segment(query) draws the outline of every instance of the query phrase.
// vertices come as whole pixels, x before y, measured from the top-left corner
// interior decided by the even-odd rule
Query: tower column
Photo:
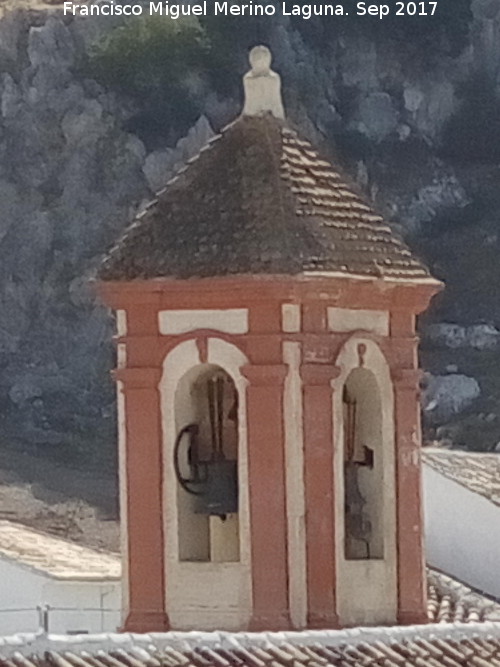
[[[335,577],[334,459],[333,420],[333,392],[331,381],[339,375],[340,369],[331,365],[321,364],[304,364],[300,367],[303,387],[304,449],[304,469],[306,521],[307,603],[307,627],[321,629],[338,627],[338,618],[336,612]]]
[[[165,631],[169,626],[165,602],[164,567],[164,554],[162,492],[162,450],[160,400],[158,388],[161,373],[158,368],[126,368],[115,371],[115,378],[123,383],[126,438],[126,505],[128,532],[128,610],[123,629],[133,632]]]
[[[291,628],[288,598],[287,520],[286,507],[283,408],[283,390],[287,367],[282,364],[266,365],[248,365],[242,368],[242,372],[249,381],[247,390],[248,438],[248,477],[250,502],[252,590],[253,608],[250,630],[282,630]]]
[[[426,579],[423,537],[423,523],[420,450],[421,436],[418,390],[419,371],[412,369],[400,369],[393,373],[395,396],[395,404],[397,499],[398,555],[398,576],[399,584],[398,621],[403,624],[427,623],[426,594]]]

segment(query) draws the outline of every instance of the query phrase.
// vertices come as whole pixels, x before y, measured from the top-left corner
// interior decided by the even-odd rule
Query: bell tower
[[[116,311],[118,356],[117,380],[124,571],[125,630],[142,632],[172,629],[269,630],[426,622],[426,609],[420,485],[420,439],[416,318],[441,286],[354,188],[338,166],[329,163],[285,122],[279,75],[272,71],[270,50],[259,45],[250,52],[251,71],[244,77],[245,99],[243,113],[207,145],[155,198],[108,254],[100,270],[100,290],[105,302]]]

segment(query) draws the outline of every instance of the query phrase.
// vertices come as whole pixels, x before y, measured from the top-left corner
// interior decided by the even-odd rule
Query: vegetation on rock
[[[118,91],[131,98],[140,110],[130,128],[145,137],[159,137],[178,134],[193,124],[201,113],[200,101],[203,90],[206,86],[211,53],[210,44],[205,31],[196,19],[188,17],[174,21],[167,17],[146,15],[126,22],[111,32],[90,51],[84,73],[98,81],[107,88]]]

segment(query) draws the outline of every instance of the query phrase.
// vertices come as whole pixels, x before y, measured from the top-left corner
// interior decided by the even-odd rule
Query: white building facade
[[[425,450],[423,470],[426,552],[429,565],[449,574],[472,587],[489,595],[500,598],[500,456],[496,454],[478,454],[467,452],[430,450]]]
[[[116,631],[121,625],[121,568],[119,555],[98,551],[68,542],[7,521],[0,521],[0,636],[23,632],[36,632],[44,627],[52,633],[62,634],[108,632]]]

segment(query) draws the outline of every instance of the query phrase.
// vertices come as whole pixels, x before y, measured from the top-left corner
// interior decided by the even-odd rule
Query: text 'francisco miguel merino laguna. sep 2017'
[[[137,16],[148,15],[165,16],[176,19],[186,16],[203,16],[210,15],[233,16],[273,16],[280,13],[284,16],[295,16],[306,20],[316,16],[335,16],[339,17],[362,16],[382,19],[390,15],[401,16],[433,17],[439,13],[439,0],[414,2],[397,2],[392,5],[360,1],[340,4],[317,3],[307,4],[296,4],[292,2],[270,3],[259,3],[251,1],[237,3],[225,1],[205,0],[198,4],[177,4],[166,2],[149,2],[149,4],[117,4],[112,0],[110,2],[93,5],[64,2],[63,7],[64,15],[85,16]]]

